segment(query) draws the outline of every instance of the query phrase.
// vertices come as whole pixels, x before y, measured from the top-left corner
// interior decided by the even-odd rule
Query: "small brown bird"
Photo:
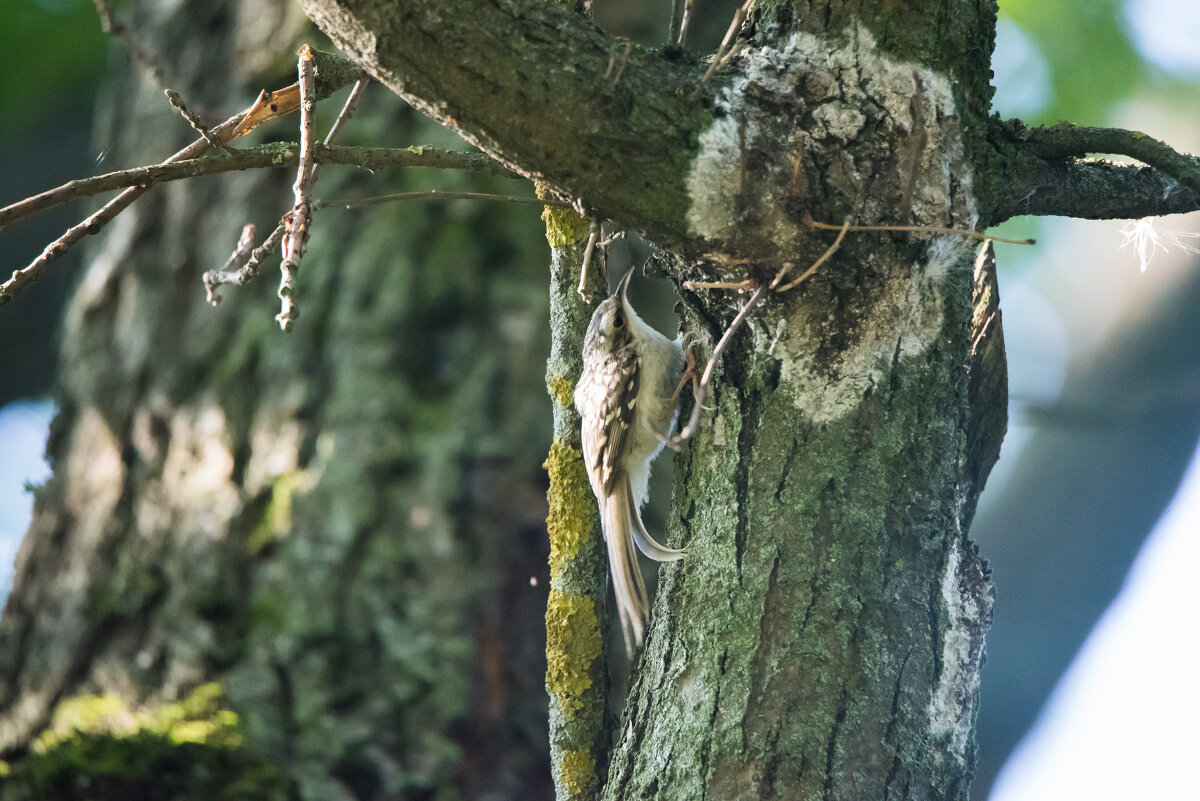
[[[639,511],[647,496],[651,462],[660,451],[676,415],[676,388],[682,372],[684,359],[680,343],[669,340],[644,322],[630,305],[626,295],[633,269],[619,283],[616,291],[596,308],[585,336],[582,375],[573,396],[582,420],[582,445],[591,485],[598,501],[614,591],[628,655],[641,645],[648,614],[648,597],[633,543],[648,557],[659,562],[681,560],[687,552],[662,545],[647,533]]]

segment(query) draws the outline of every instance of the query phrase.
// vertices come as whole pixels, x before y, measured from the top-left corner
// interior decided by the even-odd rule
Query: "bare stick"
[[[14,272],[12,276],[0,286],[0,307],[9,302],[25,287],[38,279],[50,263],[61,256],[86,235],[97,233],[147,190],[149,186],[131,186],[82,222],[71,228],[51,244],[32,262],[24,268]],[[230,118],[213,130],[214,135],[221,141],[225,142],[249,132],[266,121],[292,113],[299,105],[298,87],[294,85],[274,92],[263,91],[249,108]],[[208,141],[200,138],[167,159],[164,163],[181,161],[197,157],[209,149]],[[324,89],[329,92],[336,90],[337,86],[330,82]],[[337,66],[331,61],[331,67]]]
[[[187,107],[179,93],[171,89],[167,89],[163,91],[172,106],[176,108],[193,129],[203,137],[211,147],[215,148],[227,153],[231,152],[230,148],[213,134],[198,116]]]
[[[632,46],[632,42],[626,42],[623,53],[618,61],[615,57],[610,57],[609,63],[604,78],[608,79],[611,74],[611,79],[604,90],[604,94],[611,94],[614,90],[619,81],[625,67],[627,65]],[[614,70],[615,65],[615,74],[613,74]]]
[[[0,209],[0,228],[17,221],[71,200],[127,187],[147,188],[157,183],[232,171],[269,167],[297,167],[299,160],[299,144],[295,142],[275,142],[248,148],[236,149],[227,154],[207,156],[138,167],[75,180],[22,200]],[[516,178],[520,177],[500,163],[482,153],[443,150],[438,148],[420,146],[398,148],[338,147],[321,145],[314,149],[316,162],[353,166],[373,170],[401,167],[424,167],[467,170],[487,175]]]
[[[693,12],[694,0],[684,0],[684,6],[680,22],[676,43],[681,47],[684,45],[689,23]]]
[[[782,287],[778,287],[780,282],[793,265],[789,263],[784,264],[769,286],[773,290],[784,292],[793,288],[807,279],[840,248],[842,242],[850,226],[851,216],[846,216],[835,241],[806,271],[797,278]]]
[[[740,48],[733,45],[734,38],[739,31],[745,19],[755,0],[747,0],[736,11],[729,27],[718,49],[714,54],[709,66],[692,94],[693,98],[708,81],[714,73],[728,63]]]
[[[305,44],[299,48],[298,59],[301,120],[301,146],[299,164],[294,185],[294,205],[288,217],[282,248],[281,279],[278,295],[281,301],[281,311],[275,318],[285,332],[290,331],[299,312],[294,300],[295,282],[309,233],[312,191],[315,179],[315,163],[313,156],[315,117],[313,54],[309,45]]]
[[[584,303],[588,303],[589,299],[586,290],[586,280],[589,265],[600,234],[600,230],[601,226],[598,220],[592,219],[590,223],[590,228],[589,235],[582,262],[580,276],[580,281],[577,287],[577,293]]]
[[[368,83],[367,79],[359,79],[354,85],[342,108],[322,143],[329,148],[341,134],[344,127],[352,116],[360,100],[366,89]]]
[[[158,59],[142,46],[124,24],[115,18],[108,0],[94,0],[94,4],[100,19],[102,31],[106,34],[117,38],[129,53],[132,60],[152,77],[155,83],[161,87],[165,88],[165,72]]]
[[[145,192],[148,187],[133,186],[127,189],[82,222],[74,226],[45,248],[41,255],[23,269],[16,271],[0,288],[0,307],[10,301],[30,283],[36,281],[49,264],[65,253],[85,235],[96,233]],[[170,157],[168,162],[186,159],[199,155],[209,148],[208,143],[202,138]],[[241,123],[247,111],[229,119],[215,130],[217,137],[224,139]]]
[[[710,356],[700,380],[694,392],[692,412],[687,423],[677,435],[665,440],[666,444],[674,450],[679,450],[679,445],[696,434],[700,412],[707,397],[707,392],[715,366],[732,339],[733,335],[770,289],[769,285],[761,283],[750,297],[727,328]]]
[[[684,0],[672,0],[672,12],[669,20],[669,24],[667,40],[668,44],[678,43],[679,39],[679,32],[684,12]]]
[[[1019,240],[993,236],[967,229],[947,228],[932,226],[898,225],[849,225],[845,230],[852,231],[884,231],[926,233],[963,236],[982,241],[991,241],[1019,245],[1036,245],[1036,239],[1027,239]],[[814,221],[810,216],[806,216],[803,223],[808,227],[825,230],[842,230],[844,226]]]
[[[450,192],[435,190],[423,191],[403,192],[357,199],[315,201],[315,208],[319,209],[335,207],[340,207],[348,210],[376,205],[401,200],[431,200],[464,199],[502,201],[518,203],[527,203],[564,208],[573,208],[573,204],[562,201],[474,192]]]
[[[232,283],[236,281],[236,277],[247,264],[252,254],[255,229],[254,224],[249,223],[244,226],[235,249],[220,270],[207,272],[203,276],[208,302],[215,307],[220,303],[221,297],[216,291],[218,287],[225,283]]]
[[[215,305],[220,301],[220,296],[215,295],[215,289],[224,284],[231,283],[241,286],[257,277],[259,268],[263,260],[277,249],[287,230],[288,217],[286,214],[261,247],[255,249],[246,262],[236,271],[226,268],[216,271],[208,271],[202,276],[209,302]],[[319,153],[330,148],[353,113],[368,83],[365,79],[360,79],[355,84],[336,120],[325,138],[323,147],[316,151]],[[314,182],[320,166],[319,160],[313,168],[313,178]],[[315,200],[312,206],[313,212],[319,206],[319,202]],[[404,150],[409,156],[416,155],[409,150]]]
[[[745,291],[751,291],[758,286],[758,282],[754,279],[746,279],[738,282],[722,281],[709,282],[701,281],[686,281],[682,283],[683,288],[693,291],[699,289],[715,289]]]

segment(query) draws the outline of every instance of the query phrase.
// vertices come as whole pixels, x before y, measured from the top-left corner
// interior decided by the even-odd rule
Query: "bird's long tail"
[[[618,490],[609,497],[602,511],[602,522],[607,548],[615,598],[622,627],[627,654],[632,658],[635,648],[641,647],[648,613],[648,598],[636,554],[630,529],[632,517],[629,492]]]
[[[634,650],[642,645],[649,608],[648,597],[634,544],[648,557],[657,561],[675,561],[683,558],[687,551],[667,547],[659,543],[647,533],[638,508],[634,501],[630,483],[627,477],[622,486],[610,496],[604,506],[602,520],[615,596],[628,656],[632,657]]]
[[[630,529],[633,538],[641,552],[649,558],[659,562],[679,561],[686,556],[686,549],[674,549],[663,545],[654,539],[647,531],[641,516],[639,505],[633,500],[630,477],[626,476],[624,490],[630,510]]]

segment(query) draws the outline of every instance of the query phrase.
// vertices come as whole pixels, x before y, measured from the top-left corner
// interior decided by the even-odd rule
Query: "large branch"
[[[685,182],[701,130],[711,121],[711,113],[693,95],[702,74],[699,68],[608,36],[579,15],[551,3],[468,0],[301,0],[307,15],[363,68],[422,111],[525,175],[549,182],[601,216],[614,218],[666,243],[679,243],[689,200]]]
[[[1175,151],[1165,144],[1142,133],[1120,129],[1080,127],[1065,123],[1030,130],[1016,120],[994,125],[991,138],[997,160],[988,173],[995,178],[990,193],[990,213],[984,215],[983,223],[990,226],[1017,215],[1065,216],[1092,219],[1138,218],[1200,210],[1200,158]],[[1114,154],[1133,158],[1149,166],[1117,164],[1103,159],[1083,158],[1090,154]]]

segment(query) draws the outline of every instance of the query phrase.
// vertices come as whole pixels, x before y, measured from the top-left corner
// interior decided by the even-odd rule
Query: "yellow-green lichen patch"
[[[546,683],[548,692],[558,703],[564,715],[570,718],[584,707],[582,695],[592,687],[591,669],[594,662],[601,654],[602,640],[593,601],[589,598],[573,597],[552,588],[549,594],[546,616],[547,636],[547,666]]]
[[[547,493],[549,513],[546,520],[551,549],[549,563],[552,583],[559,578],[567,561],[572,559],[579,553],[581,546],[594,534],[596,513],[586,469],[580,451],[556,440],[552,445],[543,466],[549,474],[549,487]]]
[[[582,795],[590,790],[595,782],[596,760],[589,750],[566,750],[562,754],[557,764],[558,774],[560,785],[566,789],[568,794],[572,796]]]
[[[549,393],[553,400],[560,406],[569,408],[574,404],[574,386],[570,380],[565,376],[560,374],[556,374],[548,378],[547,385]]]
[[[559,206],[545,206],[541,217],[546,226],[546,238],[551,247],[560,248],[581,242],[587,237],[590,227],[589,221],[572,209]],[[535,192],[540,199],[547,200],[550,196],[549,188],[544,182],[535,182]]]

